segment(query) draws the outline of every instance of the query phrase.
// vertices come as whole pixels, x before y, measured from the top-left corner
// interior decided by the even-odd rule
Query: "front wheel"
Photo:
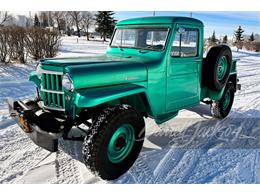
[[[145,130],[144,129],[145,125],[143,117],[134,109],[127,105],[119,105],[114,107],[110,107],[103,110],[97,118],[94,123],[90,130],[91,134],[85,138],[82,151],[83,157],[84,162],[89,169],[95,174],[106,180],[112,180],[117,178],[126,172],[133,164],[137,158],[142,148],[143,143],[145,134]]]
[[[211,112],[213,116],[213,117],[221,119],[225,118],[229,113],[233,104],[235,91],[234,85],[232,83],[228,83],[225,88],[224,92],[220,100],[216,101],[213,102],[211,106]]]

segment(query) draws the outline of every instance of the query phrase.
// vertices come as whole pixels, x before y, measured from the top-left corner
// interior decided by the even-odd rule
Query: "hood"
[[[112,57],[105,55],[101,56],[89,57],[65,58],[59,58],[45,59],[41,61],[41,65],[56,66],[63,67],[64,71],[65,72],[69,73],[74,85],[74,89],[81,89],[93,87],[99,87],[104,86],[121,84],[128,83],[142,82],[147,80],[147,66],[142,62],[138,62],[129,57],[130,56]]]
[[[119,59],[123,60],[123,58],[115,58],[110,56],[104,55],[98,55],[100,56],[95,56],[77,57],[58,58],[46,58],[41,60],[41,64],[44,65],[48,65],[62,67],[77,65],[85,65],[99,63],[106,63],[121,60]]]

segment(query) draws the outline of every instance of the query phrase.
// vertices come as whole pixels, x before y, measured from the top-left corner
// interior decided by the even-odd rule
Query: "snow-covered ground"
[[[128,172],[111,183],[260,183],[260,62],[260,54],[246,51],[237,52],[233,51],[233,56],[239,58],[238,67],[238,72],[242,90],[236,94],[234,105],[229,117],[221,121],[213,119],[210,115],[209,107],[205,105],[200,105],[187,110],[181,111],[177,118],[159,126],[149,119],[146,120],[146,138],[142,152],[134,165]],[[59,141],[59,152],[51,153],[38,147],[25,135],[8,115],[7,105],[4,100],[8,97],[18,98],[33,97],[35,93],[34,85],[27,81],[28,74],[36,67],[32,65],[2,65],[0,67],[0,183],[107,183],[91,174],[81,160],[81,142]],[[63,39],[59,56],[92,55],[104,53],[108,43],[89,41],[82,38],[77,41],[75,37]]]

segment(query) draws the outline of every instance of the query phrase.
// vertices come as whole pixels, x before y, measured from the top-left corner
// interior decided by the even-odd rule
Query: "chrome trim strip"
[[[64,94],[64,92],[63,91],[59,91],[49,90],[41,88],[41,91],[51,93],[60,94]]]
[[[49,74],[62,75],[64,75],[63,72],[59,72],[55,71],[45,70],[41,68],[41,69],[40,73]]]
[[[59,108],[46,106],[45,105],[42,107],[48,109],[52,110],[61,111],[65,111],[65,109],[63,108]]]

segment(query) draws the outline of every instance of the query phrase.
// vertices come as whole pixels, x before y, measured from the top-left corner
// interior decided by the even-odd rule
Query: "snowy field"
[[[238,72],[242,90],[237,93],[232,111],[226,120],[219,121],[211,118],[209,107],[205,105],[200,105],[187,110],[181,111],[178,117],[158,127],[152,120],[146,119],[146,138],[142,152],[134,165],[128,172],[111,183],[260,183],[260,87],[260,54],[246,51],[234,52],[232,56],[240,58],[238,65]],[[32,65],[1,65],[0,66],[0,183],[107,183],[93,175],[85,167],[81,159],[81,142],[59,141],[59,152],[51,153],[38,147],[25,135],[8,115],[7,105],[4,100],[8,97],[18,98],[33,97],[35,93],[34,85],[27,81],[28,74],[36,68]],[[103,54],[108,44],[96,41],[87,42],[83,37],[77,42],[76,38],[64,38],[59,56],[75,56]]]

